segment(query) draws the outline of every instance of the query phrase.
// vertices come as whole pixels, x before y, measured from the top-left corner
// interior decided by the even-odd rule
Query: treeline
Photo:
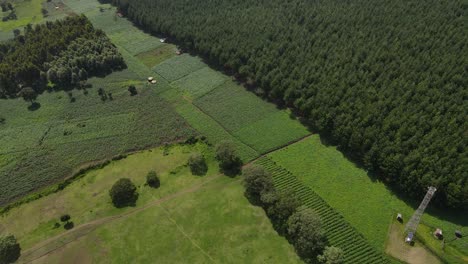
[[[439,188],[434,202],[454,208],[468,207],[468,168],[466,127],[468,70],[468,29],[464,20],[467,15],[467,5],[459,0],[426,1],[406,0],[386,1],[382,0],[322,1],[288,0],[228,0],[206,1],[170,0],[112,0],[122,12],[137,24],[152,32],[165,34],[189,49],[195,50],[211,62],[262,90],[267,96],[296,109],[298,113],[309,119],[312,126],[337,144],[341,150],[350,153],[370,171],[412,197],[420,199],[430,184]]]
[[[0,44],[0,97],[17,97],[24,88],[38,93],[42,92],[46,87],[51,85],[58,89],[72,88],[90,76],[103,75],[126,67],[123,59],[119,53],[117,48],[112,44],[103,31],[95,29],[85,15],[69,17],[53,22],[48,21],[44,24],[33,26],[29,25],[24,28],[24,33],[15,32],[15,39]]]

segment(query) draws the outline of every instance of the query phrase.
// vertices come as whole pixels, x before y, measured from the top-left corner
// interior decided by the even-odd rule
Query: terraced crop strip
[[[339,247],[345,251],[345,263],[367,263],[371,264],[386,263],[390,263],[384,256],[371,246],[361,234],[356,230],[337,212],[331,207],[319,196],[312,190],[304,185],[293,175],[290,172],[276,164],[267,157],[262,157],[255,162],[263,167],[270,172],[273,178],[275,186],[280,190],[290,189],[293,190],[304,205],[315,210],[321,218],[328,239],[331,245]]]

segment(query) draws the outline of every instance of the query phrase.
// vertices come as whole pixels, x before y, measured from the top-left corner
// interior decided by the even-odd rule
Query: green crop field
[[[168,44],[170,45],[163,45],[152,50],[140,53],[136,56],[140,61],[148,67],[152,68],[160,63],[173,57],[176,56],[176,46],[172,45]]]
[[[183,77],[172,83],[176,87],[185,93],[189,94],[191,98],[197,98],[201,97],[222,84],[228,80],[226,76],[221,73],[209,68],[210,67],[204,67]]]
[[[163,77],[167,80],[171,82],[181,78],[189,74],[206,66],[200,58],[192,56],[188,54],[182,54],[182,55],[171,58],[165,61],[153,68],[154,71]]]
[[[112,162],[104,168],[91,171],[68,186],[62,191],[18,207],[1,217],[0,234],[10,232],[16,234],[22,246],[23,255],[20,261],[29,261],[33,260],[37,263],[58,263],[87,260],[100,263],[127,263],[135,261],[142,263],[148,263],[155,259],[160,263],[204,263],[213,261],[222,263],[247,262],[301,263],[290,244],[283,238],[278,236],[261,208],[252,206],[243,195],[243,189],[239,180],[219,175],[216,162],[210,149],[204,143],[191,146],[174,146],[169,148],[159,148],[131,155],[122,160]],[[138,187],[139,197],[136,207],[117,209],[112,206],[108,193],[112,184],[120,177],[129,177]],[[208,174],[201,176],[192,176],[186,164],[188,157],[194,150],[204,153],[209,166]],[[155,170],[161,179],[161,186],[157,190],[145,185],[145,176],[149,170]],[[70,215],[75,227],[67,232],[62,226],[54,229],[54,224],[59,221],[59,217],[65,213]],[[36,244],[48,238],[49,240],[38,249]],[[54,239],[58,234],[62,237]]]
[[[398,212],[403,214],[405,220],[409,220],[415,208],[404,202],[388,189],[383,183],[374,180],[363,170],[347,159],[334,147],[329,147],[322,144],[318,136],[313,136],[308,139],[289,146],[279,151],[274,152],[268,155],[275,163],[289,171],[307,186],[311,188],[331,206],[335,209],[375,247],[383,252],[389,226],[393,218]],[[466,212],[461,212],[457,215],[442,214],[434,210],[427,210],[422,219],[423,223],[430,226],[443,229],[446,234],[453,234],[454,230],[468,226],[468,219],[462,215]]]

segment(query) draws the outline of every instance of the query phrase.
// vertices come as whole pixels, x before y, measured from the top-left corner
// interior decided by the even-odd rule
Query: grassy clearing
[[[13,3],[16,13],[18,20],[9,20],[5,22],[0,21],[0,31],[5,32],[11,31],[17,28],[21,28],[25,26],[30,23],[32,24],[41,22],[43,20],[43,16],[41,12],[42,4],[43,0],[25,0],[21,1],[14,1]],[[7,14],[7,12],[4,13]]]
[[[206,66],[200,58],[192,56],[188,54],[181,54],[183,55],[173,57],[167,60],[153,68],[154,71],[170,82],[174,81],[183,77],[189,74]]]
[[[0,233],[14,233],[18,237],[24,252],[37,243],[58,234],[65,234],[60,240],[50,242],[36,254],[53,249],[46,257],[38,259],[37,263],[61,263],[84,259],[100,263],[128,263],[134,261],[141,263],[148,263],[157,258],[160,263],[204,263],[212,261],[219,262],[248,262],[301,263],[292,248],[285,239],[277,235],[261,208],[251,206],[243,194],[243,189],[239,180],[217,175],[218,171],[212,152],[203,143],[192,146],[175,146],[168,149],[160,148],[131,155],[125,159],[113,162],[102,169],[92,171],[74,182],[62,191],[21,206],[12,210],[1,218]],[[135,209],[140,208],[152,201],[166,197],[205,182],[201,189],[167,201],[132,215],[101,225],[95,230],[73,242],[74,237],[73,230],[65,231],[63,227],[53,228],[61,214],[69,213],[76,228],[85,223],[108,216],[129,212],[135,208],[116,209],[111,204],[108,191],[113,183],[120,177],[127,177],[132,179],[138,187],[140,195]],[[199,151],[205,154],[209,167],[208,174],[202,177],[192,175],[185,163],[192,151]],[[158,190],[144,185],[146,173],[150,170],[155,170],[163,183]],[[37,257],[33,254],[24,256],[24,261]],[[62,246],[66,242],[72,242],[59,250],[53,250]]]
[[[269,115],[278,111],[274,105],[263,101],[252,93],[247,92],[244,88],[232,82],[226,82],[226,83],[217,88],[205,96],[193,102],[218,122],[223,124],[224,127],[233,132],[247,126],[268,116]]]
[[[172,85],[178,88],[185,93],[189,95],[192,99],[201,97],[215,88],[219,86],[225,82],[229,80],[228,77],[208,67],[205,67],[198,70],[183,77],[172,83]]]
[[[175,56],[176,46],[174,45],[169,44],[165,44],[161,46],[149,51],[140,53],[136,56],[140,61],[148,67],[151,68],[166,60],[167,60]]]
[[[328,147],[321,143],[318,136],[313,136],[308,139],[292,145],[286,148],[267,155],[274,161],[291,172],[304,183],[311,188],[333,207],[377,248],[383,251],[388,228],[393,218],[397,212],[403,213],[404,219],[409,219],[415,209],[397,197],[383,183],[375,181],[364,171],[348,160],[334,147]],[[428,210],[421,219],[425,224],[441,228],[448,234],[453,234],[454,230],[468,225],[462,211],[459,215],[435,214]]]
[[[296,140],[310,134],[306,127],[296,120],[291,118],[286,111],[278,111],[275,113],[271,114],[263,119],[237,130],[234,135],[242,141],[256,150],[260,153],[265,153],[279,146],[285,145],[292,141]]]

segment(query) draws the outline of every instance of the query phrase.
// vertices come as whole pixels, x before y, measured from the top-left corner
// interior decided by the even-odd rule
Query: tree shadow
[[[34,111],[38,110],[41,106],[41,104],[37,102],[33,102],[32,104],[28,106],[28,110],[30,111]]]

